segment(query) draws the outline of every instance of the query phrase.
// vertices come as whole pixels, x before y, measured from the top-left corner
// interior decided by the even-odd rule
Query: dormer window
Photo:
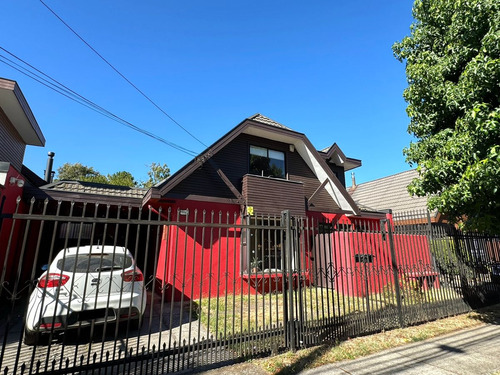
[[[250,145],[250,164],[249,173],[268,177],[285,178],[285,156],[284,152],[269,149],[262,147]]]

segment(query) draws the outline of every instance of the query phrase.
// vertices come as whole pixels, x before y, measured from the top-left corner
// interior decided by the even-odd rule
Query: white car
[[[145,309],[147,296],[145,291],[143,274],[137,267],[131,253],[125,247],[93,245],[67,248],[59,252],[48,268],[39,278],[35,289],[30,296],[25,322],[24,341],[27,345],[35,345],[40,334],[87,326],[91,324],[102,324],[121,321],[132,320],[130,326],[140,327]]]

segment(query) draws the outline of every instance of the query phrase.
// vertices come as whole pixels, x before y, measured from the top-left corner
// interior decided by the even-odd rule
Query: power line
[[[39,1],[62,23],[90,49],[110,67],[121,77],[130,85],[152,104],[168,118],[189,135],[194,139],[207,148],[208,146],[190,132],[183,126],[179,123],[164,110],[158,105],[147,95],[141,90],[133,83],[127,78],[116,68],[96,50],[71,27],[53,10],[42,0]]]
[[[23,63],[24,66],[0,53],[0,61],[10,67],[67,98],[95,111],[100,114],[134,130],[161,142],[177,150],[195,157],[197,153],[167,140],[151,132],[129,122],[100,106],[94,102],[77,93],[53,78],[17,56],[0,46],[0,49],[15,59]]]

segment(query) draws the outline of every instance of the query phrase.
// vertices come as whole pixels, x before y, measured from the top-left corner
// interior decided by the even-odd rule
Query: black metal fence
[[[334,222],[321,219],[291,217],[286,211],[279,217],[242,215],[235,213],[180,210],[175,211],[67,202],[32,201],[25,207],[20,200],[15,214],[2,214],[0,230],[1,274],[0,369],[5,374],[59,374],[91,372],[100,369],[112,373],[165,373],[290,349],[296,349],[462,313],[472,308],[498,301],[500,286],[500,238],[476,233],[465,234],[448,225],[432,223],[426,211],[378,219],[344,218]]]

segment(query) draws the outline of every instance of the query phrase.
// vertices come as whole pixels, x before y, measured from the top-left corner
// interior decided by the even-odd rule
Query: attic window
[[[270,177],[285,178],[285,156],[284,152],[269,149],[262,147],[254,146],[250,145],[250,174],[260,175]]]

